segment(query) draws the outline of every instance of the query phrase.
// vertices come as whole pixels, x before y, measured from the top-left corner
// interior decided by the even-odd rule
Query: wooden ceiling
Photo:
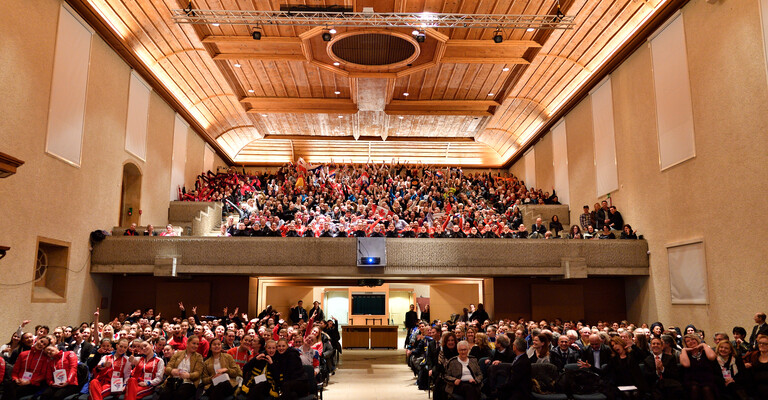
[[[330,42],[321,37],[328,27],[260,26],[261,40],[252,39],[253,26],[176,24],[171,19],[171,10],[188,7],[187,0],[67,0],[104,35],[115,39],[124,58],[142,63],[135,66],[172,99],[172,103],[224,157],[237,164],[273,164],[294,161],[300,156],[310,162],[349,160],[356,162],[398,159],[444,164],[498,167],[514,157],[613,54],[639,28],[669,0],[560,0],[562,12],[575,17],[575,30],[504,30],[502,43],[493,43],[494,29],[425,29],[426,41],[417,44],[408,28],[338,28]],[[294,0],[290,4],[325,5],[341,4],[362,12],[362,7],[373,7],[375,12],[437,12],[441,13],[555,15],[558,0]],[[406,56],[402,40],[412,42],[414,53],[402,61],[384,66],[352,64],[330,49],[333,44],[346,37],[351,44],[364,42],[353,36],[368,33],[379,33],[399,38],[398,60]],[[195,9],[226,10],[279,10],[286,0],[193,0]],[[371,54],[358,59],[377,59]]]

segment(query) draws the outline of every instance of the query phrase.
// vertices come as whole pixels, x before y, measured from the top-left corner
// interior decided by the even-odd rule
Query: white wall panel
[[[766,71],[768,74],[768,0],[760,0],[760,11],[762,22],[762,28],[764,49],[764,53],[766,64]]]
[[[650,40],[651,46],[654,86],[655,91],[660,167],[663,170],[687,160],[695,157],[695,147],[693,115],[683,19],[681,13]]]
[[[215,173],[217,171],[213,171],[213,169],[215,154],[213,149],[206,143],[204,147],[203,164],[203,170],[207,172],[208,171],[212,171]]]
[[[570,188],[569,183],[568,166],[566,124],[564,118],[551,130],[553,147],[554,186],[559,200],[562,204],[570,204],[569,192]]]
[[[530,189],[536,187],[535,160],[535,152],[532,146],[531,149],[524,155],[525,177],[525,183],[527,188]]]
[[[130,77],[126,131],[125,150],[142,160],[146,160],[147,144],[147,130],[149,106],[151,88],[132,70]]]
[[[706,264],[704,243],[700,240],[695,242],[678,245],[671,245],[667,246],[669,272],[670,276],[670,287],[672,304],[708,304],[708,277]]]
[[[72,165],[80,166],[81,160],[85,107],[92,34],[91,29],[82,23],[68,7],[62,6],[60,10],[55,49],[54,64],[51,88],[47,130],[46,151]]]
[[[614,118],[613,109],[611,81],[609,77],[596,89],[591,93],[592,101],[593,128],[594,138],[594,150],[596,173],[596,185],[598,197],[605,195],[618,189],[618,179],[615,140]]]
[[[171,173],[170,201],[178,200],[178,193],[179,187],[184,185],[185,173],[187,141],[188,131],[189,127],[185,121],[177,114],[175,120],[173,138],[172,168]]]

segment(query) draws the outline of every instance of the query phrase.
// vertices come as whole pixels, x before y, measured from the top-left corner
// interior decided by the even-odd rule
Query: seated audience
[[[169,223],[166,227],[166,230],[161,233],[160,232],[160,236],[179,236],[175,231],[172,225],[170,224]]]
[[[629,224],[625,224],[621,233],[620,238],[621,239],[636,239],[638,238],[636,234],[632,229],[632,228]]]
[[[138,400],[151,395],[155,392],[156,388],[163,382],[165,371],[165,364],[162,358],[157,356],[151,343],[147,341],[143,341],[139,340],[137,344],[138,351],[131,359],[134,366],[130,377],[127,381],[125,391],[125,400]]]
[[[124,236],[138,236],[138,232],[136,230],[137,225],[136,223],[132,223],[130,227],[124,231]]]
[[[236,218],[243,222],[248,236],[301,237],[396,237],[419,238],[465,237],[474,238],[544,238],[547,230],[541,220],[535,222],[530,233],[520,228],[523,219],[519,204],[559,204],[556,194],[528,187],[514,176],[506,177],[489,173],[464,173],[460,167],[430,167],[392,163],[353,165],[340,165],[332,163],[308,170],[291,164],[284,165],[275,172],[209,172],[199,175],[193,191],[181,190],[180,199],[186,201],[222,201],[225,213],[238,213],[224,224],[230,235],[235,236]],[[580,222],[613,226],[616,230],[623,225],[620,214],[605,203],[599,210],[600,219],[582,218]],[[553,217],[549,227],[553,237],[558,237],[563,228],[558,217]]]
[[[467,341],[462,341],[457,344],[458,355],[450,359],[443,378],[446,382],[445,391],[450,396],[455,393],[468,400],[477,400],[481,399],[480,392],[483,376],[476,358],[469,356],[470,346]]]
[[[552,232],[554,236],[559,236],[559,232],[563,230],[563,225],[560,223],[559,218],[557,215],[553,215],[551,221],[549,225],[549,230],[552,231]]]
[[[232,395],[238,384],[236,378],[241,377],[242,373],[241,367],[234,357],[229,354],[222,352],[222,344],[220,339],[214,338],[210,344],[210,357],[205,360],[202,378],[202,383],[205,389],[205,392],[211,400],[223,400]]]
[[[154,230],[154,226],[150,224],[148,224],[145,231],[143,232],[143,236],[157,236],[157,232]]]
[[[716,354],[707,344],[702,342],[701,337],[695,333],[689,333],[684,336],[684,346],[681,352],[679,361],[684,370],[684,377],[683,384],[691,399],[694,400],[702,399],[707,400],[713,400],[719,398],[719,388],[723,379],[722,375],[719,370],[716,360]]]
[[[51,338],[46,336],[42,336],[37,338],[32,348],[24,351],[19,354],[12,367],[11,379],[4,382],[4,392],[3,396],[12,399],[16,399],[37,393],[45,386],[50,359],[45,353],[46,348],[52,343]]]
[[[165,368],[165,374],[168,377],[160,393],[160,400],[188,400],[193,398],[201,381],[201,377],[204,369],[204,361],[202,355],[196,352],[200,339],[196,336],[191,336],[187,341],[186,348],[175,352],[168,363]]]
[[[750,369],[753,381],[751,387],[748,391],[754,398],[764,399],[768,397],[768,335],[760,334],[756,339],[757,350],[751,353],[746,357],[745,364],[745,368]]]
[[[737,354],[731,342],[726,338],[718,342],[715,347],[718,365],[722,373],[724,384],[724,395],[731,399],[747,399],[746,389],[748,377],[748,373],[743,361]]]
[[[647,356],[643,362],[646,380],[653,398],[658,399],[674,399],[683,397],[683,387],[681,381],[681,373],[677,359],[674,355],[670,354],[664,353],[664,344],[661,338],[657,337],[653,337],[650,342],[651,350],[651,355]]]

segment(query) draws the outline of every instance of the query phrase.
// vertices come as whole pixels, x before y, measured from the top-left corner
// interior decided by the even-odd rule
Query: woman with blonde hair
[[[199,340],[198,336],[194,335],[188,339],[186,349],[175,352],[166,366],[165,373],[168,377],[160,394],[160,400],[187,400],[194,397],[201,380],[204,364],[202,355],[197,352],[199,344]]]
[[[478,361],[483,358],[489,358],[491,355],[491,346],[488,337],[485,333],[480,332],[475,335],[475,341],[474,339],[475,346],[472,347],[470,351],[470,356],[475,357]]]
[[[716,355],[712,348],[702,341],[700,336],[694,333],[688,333],[683,338],[684,347],[681,352],[679,360],[680,364],[684,369],[684,379],[683,383],[689,394],[691,400],[713,400],[719,398],[718,386],[722,386],[723,379],[721,374],[717,374]]]
[[[730,398],[735,399],[746,399],[747,397],[744,388],[745,381],[747,378],[747,371],[743,361],[737,354],[733,344],[727,340],[722,340],[717,345],[715,351],[717,355],[717,361],[723,376],[725,387],[725,391]]]

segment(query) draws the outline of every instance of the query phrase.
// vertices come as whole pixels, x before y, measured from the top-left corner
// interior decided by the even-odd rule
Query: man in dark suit
[[[299,323],[299,321],[308,321],[308,316],[307,312],[303,307],[303,300],[298,300],[297,305],[290,310],[290,317],[291,321],[295,324]]]
[[[75,352],[78,357],[79,362],[85,363],[88,359],[93,350],[93,345],[87,340],[91,333],[82,328],[72,334],[73,339],[68,346],[66,350]]]
[[[415,305],[411,304],[408,312],[406,312],[405,317],[404,323],[406,330],[405,346],[407,347],[410,341],[410,336],[413,332],[414,328],[416,327],[418,322],[418,318],[417,314],[415,310]]]
[[[535,224],[532,225],[531,230],[531,235],[539,233],[538,234],[542,236],[546,233],[547,230],[545,226],[544,226],[541,218],[537,218]]]
[[[589,336],[589,345],[582,353],[579,363],[582,368],[586,368],[601,375],[605,369],[610,359],[612,353],[609,347],[603,344],[598,334],[593,334]]]
[[[768,324],[766,324],[766,314],[762,312],[755,314],[754,319],[756,324],[753,328],[750,337],[749,342],[752,349],[756,348],[756,340],[758,335],[768,335]]]
[[[308,315],[313,316],[311,315],[315,315],[315,321],[323,321],[325,318],[324,313],[320,305],[319,301],[314,301],[313,303],[313,307],[309,310]]]
[[[532,380],[531,363],[526,354],[527,344],[523,338],[516,338],[512,345],[512,350],[515,356],[512,362],[509,379],[505,385],[498,389],[499,399],[530,399],[532,390]]]
[[[651,354],[643,360],[645,378],[651,388],[651,392],[654,399],[667,399],[682,398],[684,394],[681,382],[681,372],[675,356],[663,353],[663,341],[659,338],[654,337],[651,341],[650,345],[651,349]]]
[[[563,364],[568,364],[577,363],[579,358],[579,353],[575,348],[570,345],[570,341],[567,335],[563,334],[558,337],[557,345],[552,350],[552,352],[557,354],[563,360]]]

